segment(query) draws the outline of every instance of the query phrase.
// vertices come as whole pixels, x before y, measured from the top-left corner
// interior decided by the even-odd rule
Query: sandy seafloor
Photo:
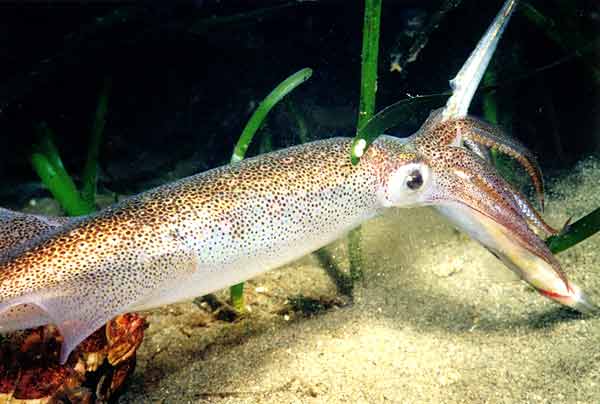
[[[247,282],[249,315],[236,323],[216,321],[210,311],[192,303],[173,305],[148,313],[149,328],[139,354],[138,366],[126,393],[119,398],[120,403],[162,402],[259,403],[600,403],[600,318],[584,318],[534,293],[480,245],[457,232],[431,209],[395,210],[364,225],[362,241],[364,280],[356,285],[353,303],[339,295],[333,282],[312,256]],[[568,174],[548,184],[547,221],[559,227],[570,215],[576,219],[600,205],[600,161],[587,159]],[[569,277],[583,288],[595,302],[600,302],[600,233],[558,256]],[[299,294],[337,304],[320,314],[311,316],[286,311],[286,299]],[[348,267],[344,241],[329,247],[342,267]]]

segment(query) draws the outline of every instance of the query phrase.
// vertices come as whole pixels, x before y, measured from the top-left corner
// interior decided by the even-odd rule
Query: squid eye
[[[423,178],[421,172],[418,170],[412,170],[406,179],[406,185],[409,189],[414,190],[416,190],[420,188],[423,184]]]

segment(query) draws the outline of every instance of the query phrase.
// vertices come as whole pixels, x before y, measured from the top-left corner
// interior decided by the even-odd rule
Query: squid
[[[544,296],[586,314],[597,311],[577,285],[568,280],[560,264],[536,233],[556,233],[527,199],[497,173],[483,155],[490,146],[516,159],[527,170],[543,207],[543,181],[538,164],[524,146],[495,127],[467,115],[468,106],[516,1],[508,0],[467,62],[452,83],[455,92],[443,109],[432,112],[419,131],[405,139],[382,135],[366,150],[357,165],[351,164],[352,137],[321,140],[269,153],[172,182],[131,197],[90,216],[70,219],[45,217],[0,210],[0,333],[52,323],[56,325],[64,338],[60,359],[63,364],[73,349],[97,328],[121,313],[145,310],[206,294],[243,281],[301,257],[337,239],[364,222],[392,208],[431,206],[484,246]]]

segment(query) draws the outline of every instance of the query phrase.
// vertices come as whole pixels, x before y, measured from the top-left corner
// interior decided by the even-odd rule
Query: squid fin
[[[63,338],[59,363],[64,364],[73,350],[86,338],[108,321],[117,315],[131,311],[139,302],[147,300],[148,296],[155,295],[157,290],[171,290],[174,285],[186,284],[192,275],[198,268],[198,257],[195,251],[188,249],[179,249],[152,257],[148,257],[126,267],[107,264],[96,269],[95,273],[77,280],[61,284],[0,303],[0,333],[52,323],[57,327]]]

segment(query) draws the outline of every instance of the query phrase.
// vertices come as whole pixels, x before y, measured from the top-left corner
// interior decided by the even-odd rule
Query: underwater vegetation
[[[52,195],[60,204],[68,216],[78,216],[90,214],[96,210],[96,196],[98,172],[98,159],[105,123],[105,118],[108,107],[108,97],[110,89],[110,80],[106,78],[98,102],[90,135],[86,161],[81,178],[82,188],[78,191],[71,176],[67,173],[54,140],[55,136],[51,129],[44,123],[40,124],[37,129],[38,135],[38,143],[34,145],[31,160],[33,168]]]
[[[443,104],[450,93],[420,96],[394,103],[376,113],[375,95],[378,89],[378,68],[379,30],[382,2],[367,0],[364,14],[362,62],[360,93],[357,109],[358,122],[349,134],[357,134],[353,140],[325,140],[261,157],[282,145],[273,127],[279,125],[277,118],[295,127],[302,142],[306,141],[314,122],[300,98],[289,98],[281,102],[283,97],[311,76],[312,69],[303,69],[288,77],[260,103],[250,102],[246,112],[253,111],[235,147],[229,147],[231,142],[220,142],[209,136],[202,137],[203,152],[212,147],[233,150],[231,161],[236,164],[201,175],[192,180],[181,180],[125,201],[94,216],[69,222],[64,233],[59,229],[65,222],[54,224],[58,237],[51,236],[47,239],[55,248],[62,249],[65,238],[76,237],[76,233],[88,231],[103,233],[113,228],[122,228],[123,223],[144,227],[144,233],[134,233],[134,238],[153,237],[150,243],[142,242],[127,250],[111,249],[121,235],[109,235],[108,244],[98,244],[105,253],[122,256],[132,267],[124,268],[111,262],[95,262],[96,255],[88,252],[75,259],[96,268],[91,277],[111,280],[110,293],[115,303],[127,299],[134,299],[116,309],[110,303],[95,300],[98,292],[88,284],[79,283],[67,270],[59,275],[68,287],[74,287],[94,302],[94,315],[100,314],[104,322],[117,312],[142,310],[194,297],[243,280],[249,276],[298,257],[338,237],[377,212],[383,206],[440,205],[440,211],[489,249],[543,295],[582,312],[590,312],[595,309],[575,284],[566,278],[558,261],[547,251],[557,252],[564,251],[593,235],[600,229],[599,208],[591,205],[588,214],[557,231],[548,226],[524,196],[496,172],[514,172],[515,161],[524,167],[525,175],[518,173],[509,179],[517,182],[530,177],[539,196],[543,194],[541,175],[535,159],[519,142],[511,139],[487,123],[462,116],[451,117],[449,125],[439,114],[432,114],[421,130],[412,137],[408,146],[392,137],[380,137],[382,133],[396,128],[435,106]],[[38,141],[31,150],[30,161],[40,179],[68,216],[86,215],[96,209],[96,190],[98,181],[106,194],[109,184],[116,184],[102,168],[101,149],[113,143],[117,137],[110,135],[111,120],[108,99],[108,91],[119,91],[113,80],[106,80],[97,102],[94,120],[89,138],[81,177],[73,177],[68,174],[63,161],[70,153],[59,153],[57,144],[65,146],[59,124],[55,134],[48,128],[56,126],[52,122],[38,126]],[[198,201],[214,211],[222,228],[231,229],[232,224],[238,238],[249,237],[250,248],[232,244],[242,255],[256,258],[224,270],[225,275],[198,279],[191,275],[194,267],[186,264],[200,259],[218,263],[225,238],[215,241],[208,236],[200,251],[218,251],[199,258],[189,251],[198,249],[196,244],[191,249],[186,235],[198,231],[180,224],[180,205],[194,206]],[[83,330],[58,322],[63,341],[61,349],[52,350],[51,355],[66,360],[69,352],[84,338],[103,323],[92,317],[85,301],[73,295],[74,301],[48,299],[40,294],[48,313],[41,315],[54,320],[65,313],[75,313],[85,326]],[[295,244],[275,244],[275,251],[286,258],[279,261],[263,242],[242,234],[263,233],[267,239],[273,234],[281,234],[282,224],[275,233],[269,225],[280,222],[276,212],[282,207],[276,199],[281,193],[286,203],[302,207],[303,215],[293,217],[294,222],[309,221],[297,230],[301,237],[292,239]],[[500,117],[511,126],[517,121],[518,112],[501,113],[503,100],[499,94],[503,86],[503,70],[496,66],[484,79],[484,91],[481,101],[482,114],[490,123],[497,124]],[[144,327],[143,319],[122,317],[112,320],[116,327],[106,326],[109,338],[100,345],[111,356],[111,348],[118,347],[130,354],[138,349]],[[301,313],[307,316],[329,310],[340,305],[336,300],[318,299],[300,294],[287,300],[289,308],[277,313]],[[361,278],[361,233],[355,232],[349,238],[347,249],[350,265],[350,275],[341,277],[338,284],[352,294],[353,282]],[[222,24],[237,24],[296,6],[294,2],[223,19]],[[177,228],[149,229],[148,223],[157,223],[154,212],[172,209],[178,213],[169,217]],[[136,268],[149,276],[136,281],[143,291],[120,293],[126,286],[131,268]],[[386,193],[377,192],[378,201],[368,200],[373,193],[372,172],[391,174],[378,179],[386,184]],[[233,217],[245,217],[249,211],[252,220],[239,223],[220,220],[222,204],[235,211]],[[244,307],[242,283],[231,289],[231,303],[240,312]],[[18,220],[31,220],[34,226],[38,225],[35,218],[2,210],[2,223],[14,223]],[[4,250],[1,263],[8,268],[22,260],[19,254]],[[29,323],[31,317],[21,320],[17,310],[4,315],[5,324],[22,321],[30,326],[37,325],[40,321]],[[442,2],[437,18],[450,18],[449,10],[459,7],[458,2]],[[280,177],[291,173],[285,167],[291,162],[298,164],[299,170],[291,181],[280,183]],[[311,202],[288,195],[285,190],[297,182],[300,186],[298,195],[307,194]],[[315,203],[331,210],[335,223],[312,210]],[[325,192],[303,187],[308,179],[324,184]],[[336,260],[324,250],[318,255],[322,263],[333,266]],[[188,32],[207,34],[202,21],[196,21]],[[400,73],[406,74],[407,66],[416,61],[411,58],[395,59],[395,63],[403,63]],[[227,195],[241,195],[242,204],[229,207]],[[531,229],[552,234],[546,241],[548,248]],[[253,137],[262,126],[264,132],[260,144],[251,144]],[[156,274],[159,266],[173,269],[167,278]],[[159,259],[147,261],[137,254],[140,249]],[[353,199],[339,195],[336,188],[340,183]],[[538,18],[541,12],[528,3],[526,8],[530,20],[534,9]],[[374,156],[384,155],[384,168],[378,167]],[[267,181],[254,186],[257,171]],[[465,186],[456,180],[465,176],[474,180]],[[457,127],[464,131],[459,140],[452,136]],[[555,127],[553,147],[562,148],[563,144],[557,140]],[[204,165],[204,158],[194,154],[195,164]],[[455,203],[478,207],[473,211],[459,207]],[[155,288],[154,292],[144,289],[147,279]],[[55,349],[60,339],[48,334]],[[69,253],[78,254],[67,242],[64,247]],[[259,157],[245,161],[247,151]],[[131,372],[133,365],[129,361],[123,374]],[[551,39],[556,43],[557,31],[552,29]],[[465,148],[455,150],[455,144],[464,142]],[[237,137],[238,130],[230,130],[232,140]],[[267,200],[272,208],[266,209],[261,200]],[[77,355],[94,352],[81,348]],[[41,251],[41,245],[31,245],[32,250]],[[262,220],[272,215],[274,219],[266,224]],[[455,163],[462,163],[462,170],[456,170]],[[228,189],[230,177],[236,185]],[[561,149],[561,155],[568,160],[568,154]],[[36,311],[27,315],[35,317],[41,314]],[[119,372],[109,368],[111,377]],[[595,67],[586,67],[593,76]],[[585,42],[582,35],[577,37],[579,43]],[[109,331],[114,329],[120,330],[111,336]],[[269,111],[276,116],[267,120]],[[426,29],[426,37],[435,31]],[[552,105],[552,100],[546,100],[546,105]],[[115,97],[111,95],[111,109]],[[203,193],[195,193],[195,186]],[[35,267],[33,260],[27,267]],[[231,259],[224,251],[225,260]],[[532,269],[531,262],[539,266]],[[128,11],[135,15],[135,8]],[[209,201],[204,195],[212,195]]]

